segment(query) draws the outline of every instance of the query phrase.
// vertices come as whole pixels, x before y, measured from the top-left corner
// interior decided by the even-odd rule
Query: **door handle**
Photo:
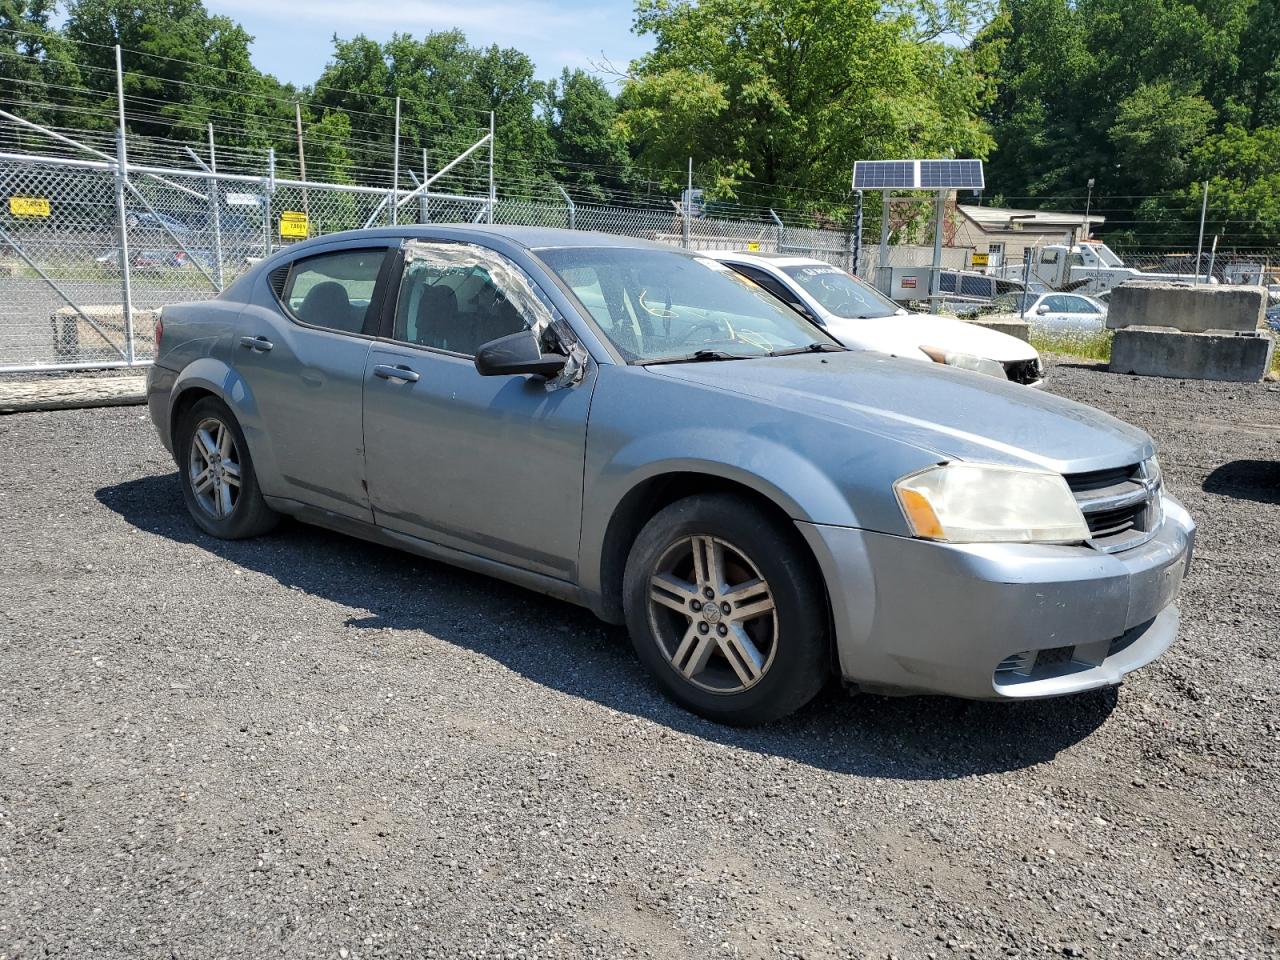
[[[403,365],[394,366],[385,364],[376,364],[373,369],[375,376],[387,380],[396,380],[406,382],[416,382],[421,378],[417,372]]]
[[[274,344],[268,340],[263,336],[254,337],[244,336],[239,339],[240,346],[246,348],[260,352],[266,352],[273,349]]]

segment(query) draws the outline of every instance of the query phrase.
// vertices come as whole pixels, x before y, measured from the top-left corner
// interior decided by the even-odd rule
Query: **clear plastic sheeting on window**
[[[528,323],[543,349],[557,349],[567,355],[567,361],[559,375],[545,381],[546,390],[552,391],[573,385],[581,380],[589,356],[556,308],[519,267],[495,251],[475,244],[411,240],[404,243],[403,248],[406,267],[414,263],[425,263],[443,270],[479,268],[487,274],[489,280]]]

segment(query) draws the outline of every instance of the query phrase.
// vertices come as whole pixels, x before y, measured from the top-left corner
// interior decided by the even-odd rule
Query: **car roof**
[[[322,235],[290,246],[288,250],[295,251],[307,246],[351,240],[363,240],[401,237],[430,239],[437,238],[458,240],[473,236],[478,240],[487,238],[505,240],[530,250],[577,247],[602,247],[656,249],[670,251],[682,249],[673,246],[643,239],[591,231],[570,230],[559,228],[489,224],[434,223],[419,225],[413,224],[352,230]]]
[[[735,250],[718,250],[716,251],[699,251],[703,255],[713,259],[725,261],[730,260],[750,264],[754,262],[759,262],[763,265],[782,266],[801,266],[812,265],[831,266],[829,262],[814,258],[774,252],[741,251]]]

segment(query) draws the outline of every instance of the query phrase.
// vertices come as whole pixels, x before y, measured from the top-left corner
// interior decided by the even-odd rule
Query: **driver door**
[[[518,267],[495,252],[466,243],[414,243],[425,256],[405,258],[390,336],[375,345],[368,356],[364,381],[364,429],[369,496],[378,526],[571,582],[576,580],[588,408],[595,381],[595,367],[590,362],[578,382],[550,391],[543,380],[527,375],[481,377],[474,365],[474,353],[483,343],[531,327],[531,320],[502,291],[513,275],[529,283]]]

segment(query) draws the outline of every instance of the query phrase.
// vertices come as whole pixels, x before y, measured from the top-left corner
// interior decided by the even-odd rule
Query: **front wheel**
[[[793,529],[740,496],[718,494],[692,496],[668,506],[649,521],[633,545],[624,576],[624,611],[636,653],[673,700],[712,720],[739,725],[764,723],[798,710],[820,690],[828,675],[829,636],[826,598],[816,566]]]
[[[177,450],[184,500],[195,523],[208,534],[224,539],[242,539],[267,532],[277,524],[278,516],[263,500],[242,430],[228,407],[216,397],[205,397],[194,404],[181,418],[177,434]]]

